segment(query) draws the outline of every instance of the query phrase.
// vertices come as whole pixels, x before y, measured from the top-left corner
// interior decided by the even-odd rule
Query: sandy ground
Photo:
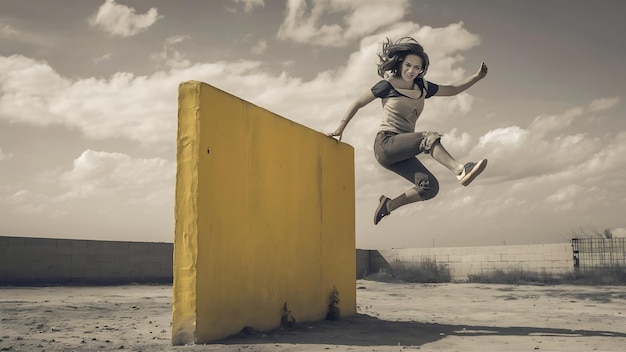
[[[58,287],[28,288],[0,287],[0,351],[102,351],[115,350],[148,351],[405,351],[413,350],[436,351],[626,351],[626,287],[554,286],[527,286],[460,284],[390,284],[367,281],[357,281],[358,315],[333,322],[300,323],[292,329],[263,333],[251,331],[210,345],[170,346],[172,286]]]

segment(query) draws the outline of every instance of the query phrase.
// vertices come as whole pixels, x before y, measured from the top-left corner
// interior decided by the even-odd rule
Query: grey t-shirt
[[[397,89],[392,86],[390,82],[386,80],[381,80],[370,89],[375,97],[381,98],[383,107],[384,117],[378,131],[388,131],[396,133],[411,133],[415,131],[415,124],[424,107],[424,100],[436,94],[440,86],[420,78],[415,80],[414,89]]]

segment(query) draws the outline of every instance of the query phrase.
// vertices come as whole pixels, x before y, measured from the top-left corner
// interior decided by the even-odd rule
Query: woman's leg
[[[416,158],[412,158],[384,167],[403,177],[416,185],[403,193],[392,199],[382,196],[380,197],[378,206],[375,213],[374,222],[376,224],[384,217],[388,215],[393,211],[405,205],[416,202],[430,199],[435,197],[439,191],[439,183],[435,176]]]
[[[382,196],[379,200],[379,205],[375,213],[374,223],[376,224],[384,217],[388,215],[394,210],[404,205],[433,198],[439,192],[439,183],[435,177],[415,156],[423,152],[425,144],[429,147],[439,138],[438,134],[432,134],[425,137],[424,133],[409,133],[390,136],[379,134],[376,139],[374,150],[377,159],[382,166],[406,179],[416,185],[393,199]]]
[[[394,210],[408,204],[433,198],[439,192],[439,183],[432,173],[415,157],[422,152],[430,153],[433,158],[456,174],[459,181],[462,185],[467,186],[483,171],[487,164],[486,158],[475,163],[468,163],[464,165],[457,162],[440,143],[441,134],[428,131],[415,133],[391,134],[379,133],[374,144],[374,152],[377,160],[384,167],[398,174],[416,185],[393,199],[382,195],[379,200],[379,204],[375,212],[374,223],[376,224],[384,217],[388,215]]]
[[[453,172],[457,175],[457,178],[462,185],[467,186],[484,170],[487,164],[487,159],[483,159],[476,162],[469,162],[464,165],[457,162],[447,151],[441,144],[438,139],[433,145],[430,152],[433,158]]]
[[[425,131],[426,132],[407,133],[395,135],[380,141],[379,152],[376,154],[379,161],[383,166],[395,163],[412,157],[422,152],[429,153],[436,160],[454,173],[461,184],[467,186],[484,170],[487,164],[487,160],[483,159],[476,162],[471,162],[462,164],[452,157],[442,145],[440,141],[441,135],[435,132]],[[379,158],[379,154],[384,155]]]
[[[390,212],[410,203],[431,199],[435,197],[439,191],[439,183],[437,179],[416,157],[409,159],[387,166],[388,170],[392,171],[406,179],[415,185],[389,202],[388,210]]]
[[[415,156],[423,152],[431,154],[433,158],[451,171],[456,175],[461,175],[464,170],[464,166],[451,156],[441,143],[440,139],[441,135],[438,133],[430,131],[408,133],[398,134],[379,141],[377,137],[377,144],[381,144],[380,148],[380,153],[377,153],[377,157],[383,166],[405,160]],[[384,154],[384,158],[379,158],[378,154]]]
[[[438,139],[432,146],[430,153],[433,158],[451,171],[455,173],[456,175],[460,175],[463,170],[463,164],[461,164],[452,157],[442,145]]]

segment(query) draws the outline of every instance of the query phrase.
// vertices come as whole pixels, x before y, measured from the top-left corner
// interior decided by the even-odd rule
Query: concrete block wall
[[[172,256],[173,252],[173,243],[167,243],[104,241],[40,238],[0,236],[0,284],[11,285],[66,284],[116,284],[139,283],[171,283],[173,268]]]
[[[356,249],[356,278],[359,279],[364,278],[362,277],[370,272],[370,264],[372,260],[370,255],[375,251],[367,250]]]
[[[247,326],[261,331],[279,328],[284,308],[299,322],[322,320],[327,316],[332,295],[339,298],[337,305],[342,317],[356,314],[355,261],[354,148],[202,82],[188,81],[179,85],[175,219],[172,340],[173,345],[205,343],[238,333]]]
[[[401,265],[406,266],[417,265],[424,259],[434,260],[439,264],[445,264],[450,268],[452,279],[456,281],[466,281],[469,275],[489,272],[496,270],[505,270],[518,269],[543,272],[556,274],[571,271],[574,265],[572,248],[570,243],[553,244],[502,246],[473,247],[428,248],[396,249],[379,250],[377,255],[370,255],[369,272],[376,272],[387,265],[392,267]],[[363,270],[365,264],[356,265]],[[365,258],[362,254],[359,258]]]

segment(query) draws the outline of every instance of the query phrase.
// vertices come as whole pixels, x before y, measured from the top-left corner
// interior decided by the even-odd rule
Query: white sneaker
[[[469,162],[464,165],[463,170],[461,174],[456,177],[463,186],[467,186],[484,170],[487,165],[487,159],[483,159],[475,163],[473,162]]]

